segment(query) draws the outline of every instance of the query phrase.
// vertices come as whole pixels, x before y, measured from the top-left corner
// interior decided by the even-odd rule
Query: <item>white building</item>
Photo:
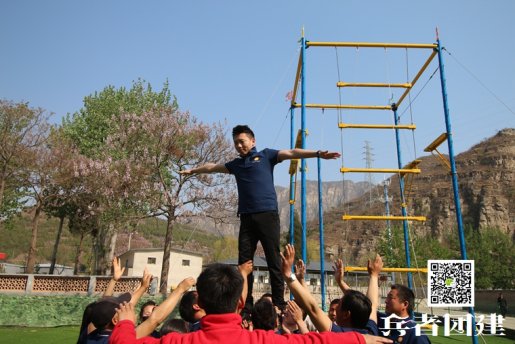
[[[146,266],[152,275],[158,277],[156,287],[160,285],[160,278],[163,260],[163,249],[159,248],[143,248],[139,249],[133,249],[126,252],[119,256],[121,264],[125,269],[124,276],[142,276]],[[170,264],[168,274],[168,288],[175,288],[184,278],[189,277],[197,278],[202,270],[203,255],[183,250],[172,249],[170,255]]]

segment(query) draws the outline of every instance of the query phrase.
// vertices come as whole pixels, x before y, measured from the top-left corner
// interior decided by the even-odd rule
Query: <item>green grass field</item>
[[[35,344],[39,343],[54,344],[72,344],[76,343],[78,337],[79,327],[77,326],[67,326],[65,327],[43,328],[8,327],[0,327],[0,344]]]
[[[49,344],[72,344],[76,342],[78,335],[79,327],[66,327],[44,328],[3,327],[0,327],[0,344],[38,344],[42,343]],[[437,336],[438,337],[429,336],[430,339],[433,344],[472,344],[471,337],[454,335],[449,337]],[[483,336],[478,339],[478,344],[513,344],[515,340],[504,337],[494,336]]]

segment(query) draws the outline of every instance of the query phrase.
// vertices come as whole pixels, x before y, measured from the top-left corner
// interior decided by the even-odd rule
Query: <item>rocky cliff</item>
[[[478,229],[492,227],[498,228],[514,237],[515,165],[515,129],[506,129],[476,145],[469,150],[455,157],[463,221],[465,225]],[[456,227],[456,216],[450,170],[435,156],[420,157],[421,174],[413,176],[412,181],[406,180],[406,197],[409,215],[419,215],[428,217],[425,223],[411,223],[411,229],[419,234],[435,236],[441,240],[444,231]],[[325,217],[326,240],[327,244],[326,251],[330,255],[341,255],[350,256],[357,262],[363,262],[373,249],[378,239],[384,231],[386,226],[385,221],[342,221],[340,216],[346,213],[354,215],[383,215],[385,211],[384,199],[378,197],[375,202],[369,203],[367,197],[361,197],[345,204],[338,210],[329,211]],[[390,177],[389,195],[391,215],[400,215],[399,182],[397,175]],[[374,194],[383,195],[383,186],[377,186]]]

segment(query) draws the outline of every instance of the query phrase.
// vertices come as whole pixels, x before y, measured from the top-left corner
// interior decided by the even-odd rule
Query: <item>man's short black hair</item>
[[[242,133],[248,134],[250,137],[254,138],[255,136],[252,130],[246,125],[238,125],[234,127],[232,131],[232,136],[234,137]]]
[[[333,299],[330,303],[330,305],[339,304],[340,300],[341,299]]]
[[[397,295],[400,301],[403,302],[407,301],[408,303],[408,308],[407,310],[410,315],[413,311],[413,309],[415,297],[414,293],[411,289],[406,286],[399,284],[395,284],[391,286],[391,289],[393,289],[397,290]]]
[[[370,317],[372,307],[371,302],[367,296],[360,292],[355,290],[351,290],[346,292],[342,299],[341,304],[341,311],[350,311],[351,315],[352,328],[364,329],[366,326]]]
[[[175,318],[173,319],[168,319],[162,326],[159,332],[160,336],[162,337],[167,334],[172,332],[179,333],[187,333],[189,332],[189,328],[187,322],[182,319],[179,319]]]
[[[190,323],[197,322],[194,316],[196,311],[193,309],[193,305],[198,303],[198,295],[196,291],[189,291],[184,294],[180,302],[179,307],[179,313],[182,319]]]
[[[275,330],[277,323],[277,318],[278,316],[274,306],[269,300],[265,299],[259,299],[254,305],[252,313],[252,324],[254,329],[271,330]]]
[[[199,276],[197,280],[198,304],[208,314],[217,314],[234,313],[238,305],[238,301],[242,294],[244,281],[241,272],[235,267],[230,265],[218,263],[215,263],[208,266]]]

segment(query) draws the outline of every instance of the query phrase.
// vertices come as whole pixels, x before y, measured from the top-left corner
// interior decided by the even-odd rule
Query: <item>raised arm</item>
[[[228,169],[226,168],[224,164],[206,163],[206,164],[195,168],[179,171],[179,174],[184,175],[188,175],[200,173],[229,173]]]
[[[296,263],[295,264],[295,274],[297,279],[304,288],[308,288],[308,287],[305,281],[305,276],[306,268],[304,263],[302,259],[298,259]]]
[[[332,322],[324,311],[320,309],[317,302],[307,289],[302,286],[291,271],[295,255],[295,250],[293,246],[287,243],[283,254],[281,251],[282,265],[282,272],[285,280],[296,301],[308,314],[319,332],[329,331],[331,330]]]
[[[189,277],[180,282],[176,289],[173,290],[166,299],[158,306],[154,310],[149,317],[142,323],[136,327],[136,337],[139,338],[149,336],[161,322],[163,322],[173,311],[185,292],[189,290],[195,283],[195,278]]]
[[[295,159],[312,158],[319,157],[323,159],[335,159],[340,157],[340,153],[336,152],[323,151],[319,150],[318,151],[314,150],[308,150],[297,148],[293,149],[285,150],[280,150],[278,153],[278,161],[280,162],[286,160]]]
[[[242,294],[244,301],[247,297],[248,287],[248,277],[253,271],[253,260],[249,260],[239,265],[238,268],[243,277],[244,283],[243,287]]]
[[[338,285],[344,294],[348,291],[352,289],[350,287],[344,280],[344,267],[342,259],[337,259],[334,264],[333,268],[335,272],[335,279]]]
[[[135,306],[138,302],[141,297],[145,294],[149,288],[151,281],[153,276],[149,273],[148,269],[145,267],[143,274],[143,276],[141,279],[140,286],[136,289],[132,295],[130,302],[132,304]]]
[[[379,284],[378,282],[380,273],[383,267],[383,262],[381,257],[380,257],[378,253],[373,261],[369,260],[368,263],[369,283],[367,292],[367,296],[371,302],[371,314],[369,318],[377,323],[377,312],[379,304]]]
[[[112,278],[109,282],[107,287],[103,295],[104,297],[107,296],[112,296],[114,291],[114,289],[116,284],[122,276],[125,269],[125,267],[121,268],[120,260],[118,257],[114,257],[112,262],[113,274]]]

